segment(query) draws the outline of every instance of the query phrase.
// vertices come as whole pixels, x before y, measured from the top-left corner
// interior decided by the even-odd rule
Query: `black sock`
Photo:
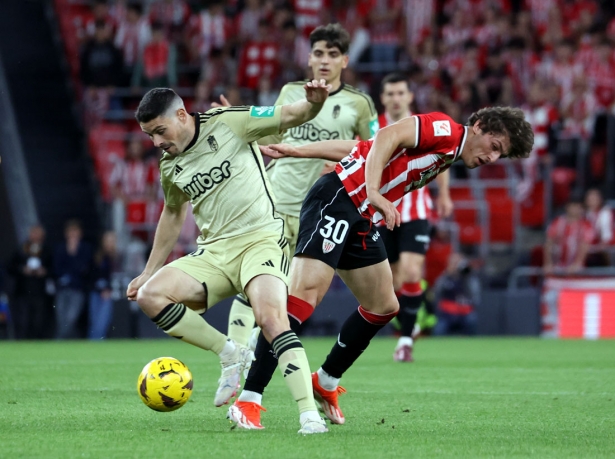
[[[269,342],[265,338],[262,332],[259,335],[255,352],[255,359],[252,363],[249,373],[244,386],[244,390],[255,392],[262,394],[269,383],[278,365],[278,360]],[[301,328],[301,324],[295,319],[289,316],[291,330],[296,332]]]
[[[344,372],[352,365],[368,346],[371,340],[376,334],[387,322],[378,325],[368,322],[357,310],[350,315],[343,325],[336,342],[322,367],[324,371],[333,377],[337,378],[341,378]],[[391,314],[389,321],[393,316]]]
[[[419,295],[413,296],[400,295],[399,299],[400,309],[398,316],[398,319],[401,324],[401,330],[402,336],[411,337],[416,321],[419,310],[424,298],[424,292]]]

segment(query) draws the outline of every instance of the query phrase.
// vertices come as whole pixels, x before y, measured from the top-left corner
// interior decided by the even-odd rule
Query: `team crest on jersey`
[[[451,134],[451,129],[450,122],[447,120],[441,120],[437,121],[434,121],[433,124],[434,132],[434,136],[450,136]]]
[[[331,252],[336,246],[337,245],[328,239],[324,239],[322,245],[322,249],[324,254]]]
[[[214,136],[212,135],[210,135],[207,139],[209,146],[212,149],[210,150],[217,151],[218,149],[218,144]]]
[[[341,110],[341,109],[340,105],[335,105],[333,109],[332,116],[335,120],[336,119],[339,117]]]

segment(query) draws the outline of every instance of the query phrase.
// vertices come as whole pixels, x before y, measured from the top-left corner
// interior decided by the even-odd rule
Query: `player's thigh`
[[[291,274],[289,288],[290,295],[297,297],[309,303],[314,307],[318,305],[328,290],[336,270],[330,266],[318,259],[303,255],[299,255],[292,259],[291,268]]]
[[[288,244],[288,252],[289,258],[291,260],[295,253],[299,232],[300,221],[299,217],[291,215],[285,214],[280,213],[280,217],[284,220],[284,236]]]
[[[238,293],[238,289],[233,284],[224,270],[224,264],[219,256],[204,248],[198,248],[196,251],[172,262],[167,266],[182,272],[191,278],[200,286],[203,296],[201,302],[189,300],[185,304],[198,312],[204,311],[224,299]],[[180,285],[175,287],[181,289]]]
[[[194,278],[180,269],[169,266],[165,266],[157,272],[140,288],[137,297],[137,302],[146,314],[153,316],[160,312],[167,305],[173,303],[183,303],[191,307],[190,305],[199,305],[200,309],[205,309],[206,294],[203,285]]]
[[[338,273],[363,307],[372,312],[379,314],[386,314],[398,311],[398,301],[393,289],[392,278],[392,274],[387,259],[375,264],[356,269],[348,270],[343,270],[339,269]]]

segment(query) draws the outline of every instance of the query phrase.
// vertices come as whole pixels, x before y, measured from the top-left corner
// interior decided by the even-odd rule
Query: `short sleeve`
[[[365,98],[361,100],[361,106],[359,110],[359,116],[357,122],[356,132],[362,140],[367,140],[371,138],[375,135],[379,128],[378,115],[371,97],[365,94]]]
[[[421,153],[452,150],[456,148],[460,142],[459,130],[458,129],[459,125],[452,120],[448,115],[437,112],[421,115],[414,115],[417,122],[417,143],[415,147]]]
[[[221,114],[219,121],[223,122],[237,135],[242,138],[247,142],[252,142],[266,136],[279,134],[280,129],[282,106],[251,106],[241,110],[235,110],[231,107]]]
[[[163,190],[164,200],[166,206],[175,208],[180,207],[189,200],[189,197],[180,189],[175,185],[169,177],[161,163],[160,174],[160,179],[162,190]]]

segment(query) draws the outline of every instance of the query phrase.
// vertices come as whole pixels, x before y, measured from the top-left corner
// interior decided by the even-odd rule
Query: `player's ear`
[[[343,69],[347,68],[349,62],[349,58],[348,54],[344,54],[342,60],[343,61],[342,68]]]
[[[181,123],[185,123],[187,119],[188,115],[185,109],[186,108],[181,107],[179,109],[178,107],[176,114]]]
[[[481,132],[480,125],[480,120],[477,120],[472,127],[474,134],[478,134]]]

